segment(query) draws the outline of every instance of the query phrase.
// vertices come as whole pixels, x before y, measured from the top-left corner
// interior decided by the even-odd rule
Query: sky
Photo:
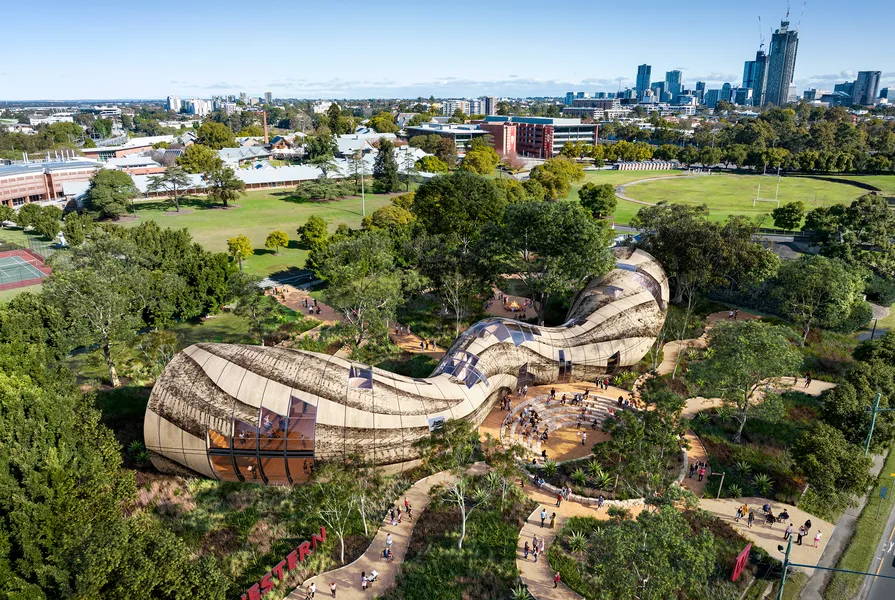
[[[459,0],[438,3],[424,0],[289,0],[261,3],[227,0],[153,3],[112,1],[12,0],[0,10],[4,52],[0,60],[0,100],[75,99],[146,99],[177,95],[183,98],[245,93],[259,97],[269,90],[277,98],[474,97],[485,95],[518,97],[563,95],[567,91],[610,91],[633,86],[638,64],[652,64],[652,81],[662,80],[666,70],[682,69],[685,88],[703,79],[710,88],[742,81],[743,62],[753,58],[760,42],[759,16],[767,50],[772,32],[788,11],[786,0],[755,0],[748,3],[693,0],[687,3],[651,0],[623,1]],[[799,27],[799,48],[795,76],[799,92],[809,87],[831,90],[834,83],[852,79],[859,70],[882,70],[882,85],[895,84],[895,55],[890,46],[895,1],[871,0],[852,5],[824,0],[792,5],[790,21]]]

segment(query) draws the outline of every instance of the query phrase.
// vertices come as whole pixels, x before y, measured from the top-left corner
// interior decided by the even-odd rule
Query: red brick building
[[[98,164],[88,161],[60,161],[0,166],[0,203],[16,208],[30,202],[59,200],[63,198],[62,187],[64,182],[89,181],[98,168]]]

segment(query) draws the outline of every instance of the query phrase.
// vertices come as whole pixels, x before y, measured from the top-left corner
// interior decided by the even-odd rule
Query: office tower
[[[756,61],[745,61],[744,66],[742,82],[742,88],[754,88],[754,84]]]
[[[468,101],[469,106],[469,110],[467,114],[471,115],[475,114],[476,115],[484,114],[484,102],[480,99],[472,99]]]
[[[887,87],[880,90],[879,98],[888,102],[895,100],[895,93],[891,93],[889,88]]]
[[[683,88],[681,81],[682,74],[680,70],[666,71],[665,84],[665,91],[669,92],[673,98],[681,93]]]
[[[244,103],[246,102],[247,94],[244,92],[240,92],[239,95],[239,100]]]
[[[497,114],[498,97],[484,97],[484,113],[486,116],[495,115]]]
[[[577,92],[575,97],[578,99],[588,98],[589,96],[587,92]]]
[[[705,105],[710,108],[715,108],[719,101],[719,97],[722,90],[716,89],[711,89],[706,91],[704,96],[705,100]]]
[[[168,96],[166,106],[168,111],[180,112],[182,105],[180,98],[177,96]]]
[[[745,106],[749,106],[753,104],[753,88],[742,87],[736,89],[733,94],[733,102],[738,105]]]
[[[701,104],[704,100],[705,93],[706,87],[706,83],[703,81],[697,81],[695,89],[695,95]]]
[[[769,60],[768,73],[766,88],[766,102],[777,105],[784,105],[788,101],[790,84],[793,80],[798,46],[798,31],[789,31],[789,21],[782,21],[781,26],[772,36]]]
[[[645,90],[649,89],[650,87],[651,66],[646,64],[638,66],[636,85],[636,93],[638,98],[640,98]]]
[[[729,102],[733,101],[732,100],[732,87],[730,83],[723,83],[719,96],[719,101],[721,100]]]
[[[853,94],[854,104],[866,106],[874,104],[878,96],[879,80],[881,75],[881,71],[859,71],[854,84]]]
[[[575,98],[575,93],[573,92],[567,92],[565,95],[564,105],[571,106]]]
[[[757,106],[761,106],[767,102],[767,97],[766,90],[768,75],[768,67],[769,63],[767,54],[762,50],[757,51],[752,74],[752,84],[753,93],[752,97],[753,105]]]
[[[266,92],[265,95],[265,102],[268,106],[273,104],[273,99],[272,92]]]
[[[842,93],[854,98],[855,88],[855,82],[844,82],[839,84],[835,84],[834,89],[834,93]]]
[[[818,90],[815,88],[811,88],[803,91],[803,100],[807,102],[812,102],[818,99]]]

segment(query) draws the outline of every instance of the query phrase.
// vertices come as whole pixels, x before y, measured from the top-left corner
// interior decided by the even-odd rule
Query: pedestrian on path
[[[392,546],[393,542],[393,540],[390,533],[388,533],[385,541],[386,547],[386,548],[390,550]]]
[[[587,434],[586,432],[582,432],[582,446],[584,446],[587,438]]]
[[[748,527],[751,529],[755,518],[755,514],[754,511],[751,511],[748,516]]]
[[[806,382],[804,387],[807,388],[810,386],[812,379],[811,373],[812,372],[808,371],[805,378]]]
[[[820,528],[814,538],[814,547],[817,548],[821,539],[822,535],[822,533]]]
[[[362,571],[361,580],[361,589],[366,592],[368,585],[368,580],[365,572]]]
[[[539,543],[539,554],[543,554],[545,551],[545,540],[540,538]]]
[[[553,529],[555,528],[556,518],[557,516],[555,512],[551,514],[550,524],[550,528]]]
[[[739,522],[739,521],[743,516],[743,509],[740,505],[737,509],[735,518],[735,522]]]
[[[309,586],[306,598],[310,600],[313,600],[316,593],[316,584],[312,582]]]
[[[544,510],[543,506],[540,513],[541,527],[544,527],[545,520],[547,519],[548,515],[545,509]]]
[[[533,554],[534,562],[537,563],[538,561],[538,555],[539,555],[537,546],[533,550]]]
[[[800,526],[799,531],[798,529],[797,545],[801,546],[803,538],[806,533],[804,526]]]
[[[706,469],[705,465],[704,465],[700,467],[699,472],[698,481],[703,481],[703,479],[706,473]]]
[[[524,559],[528,560],[527,559],[530,553],[530,547],[528,542],[526,541],[524,545],[523,551]]]
[[[334,582],[330,582],[329,586],[332,597],[335,598],[336,596],[336,582],[332,581]]]
[[[559,571],[556,571],[554,575],[554,589],[556,589],[561,579],[561,575],[560,575]]]
[[[561,492],[557,494],[557,496],[556,507],[560,507],[563,497]]]
[[[791,522],[785,529],[783,537],[784,541],[791,537],[793,530],[793,525]]]
[[[598,497],[597,502],[597,506],[598,510],[602,508],[605,501],[605,499],[603,495],[602,494]]]

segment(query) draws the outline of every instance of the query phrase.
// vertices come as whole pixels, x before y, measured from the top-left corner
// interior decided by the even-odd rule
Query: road
[[[895,578],[895,505],[892,510],[880,541],[874,560],[871,565],[870,572]],[[866,594],[862,596],[867,600],[890,600],[895,598],[895,579],[877,578],[868,577],[864,590]],[[875,503],[879,502],[879,497],[869,501],[868,509],[873,509]]]

